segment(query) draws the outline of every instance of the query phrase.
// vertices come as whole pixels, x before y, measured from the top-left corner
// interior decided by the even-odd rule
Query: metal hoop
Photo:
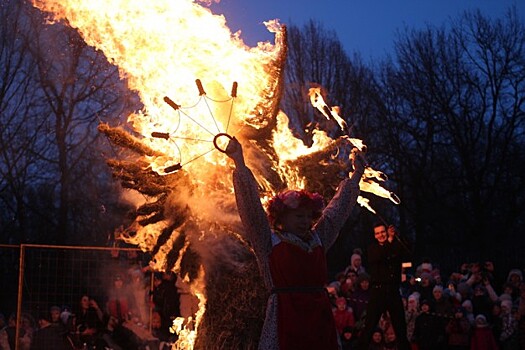
[[[213,143],[216,149],[223,153],[226,153],[226,151],[225,149],[221,149],[217,143],[217,139],[220,137],[226,137],[230,140],[234,138],[230,135],[226,133],[219,133],[214,136]]]

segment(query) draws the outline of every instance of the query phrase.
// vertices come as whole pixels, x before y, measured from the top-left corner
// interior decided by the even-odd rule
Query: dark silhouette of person
[[[391,318],[391,322],[395,332],[397,344],[399,350],[409,350],[410,346],[407,337],[406,321],[400,291],[402,265],[402,261],[408,258],[409,252],[407,245],[401,242],[393,225],[387,226],[383,223],[378,223],[373,226],[375,242],[369,245],[367,252],[368,256],[367,269],[370,276],[370,300],[368,305],[364,329],[360,337],[360,344],[359,349],[367,350],[370,339],[382,315],[387,312]]]

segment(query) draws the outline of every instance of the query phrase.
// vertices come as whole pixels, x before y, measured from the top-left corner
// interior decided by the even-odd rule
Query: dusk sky
[[[320,22],[326,30],[334,30],[348,53],[359,52],[365,60],[384,57],[386,53],[391,53],[397,30],[403,31],[405,27],[419,29],[425,28],[427,24],[440,27],[450,19],[455,19],[466,10],[478,9],[485,15],[502,17],[511,6],[515,5],[521,20],[525,22],[525,0],[334,0],[221,0],[220,4],[211,6],[214,13],[225,15],[229,28],[234,32],[240,29],[242,33],[241,38],[250,46],[255,46],[258,41],[272,40],[273,36],[266,29],[262,21],[278,18],[282,23],[301,26],[310,19]]]

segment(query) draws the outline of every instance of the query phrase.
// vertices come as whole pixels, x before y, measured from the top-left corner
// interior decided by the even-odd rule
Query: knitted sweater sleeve
[[[344,179],[340,184],[334,196],[325,208],[320,218],[314,226],[314,230],[319,236],[326,251],[332,246],[344,224],[348,218],[355,204],[360,191],[359,190],[359,183],[362,173],[354,173],[351,178]]]
[[[244,230],[242,236],[251,243],[257,257],[260,259],[267,256],[271,250],[271,231],[267,216],[261,203],[256,181],[250,169],[245,166],[240,166],[235,169],[233,173],[233,182],[237,206],[238,210]]]

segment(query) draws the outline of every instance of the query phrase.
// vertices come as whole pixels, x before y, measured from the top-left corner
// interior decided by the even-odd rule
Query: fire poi
[[[327,118],[337,123],[344,135],[334,140],[321,130],[315,130],[311,148],[295,137],[288,126],[288,118],[279,108],[283,85],[283,70],[286,59],[286,28],[275,19],[265,23],[268,30],[275,34],[275,43],[263,42],[252,48],[244,44],[239,33],[231,33],[223,16],[215,15],[207,8],[191,0],[124,1],[120,0],[33,0],[34,6],[49,13],[52,21],[63,21],[79,31],[86,43],[103,52],[109,61],[118,66],[121,77],[126,79],[129,89],[137,92],[145,108],[127,117],[131,131],[103,123],[98,127],[113,143],[135,153],[128,159],[109,159],[108,163],[125,188],[143,194],[144,200],[136,203],[134,222],[119,237],[152,254],[151,268],[158,271],[172,270],[191,285],[191,292],[199,298],[199,309],[194,320],[179,319],[173,322],[180,339],[173,348],[182,349],[205,348],[208,340],[220,348],[248,348],[257,342],[258,334],[241,333],[247,318],[261,326],[264,313],[265,295],[249,245],[239,237],[241,226],[235,206],[230,169],[226,158],[220,151],[232,135],[245,144],[246,162],[255,173],[263,200],[285,188],[304,188],[326,195],[333,194],[333,186],[339,182],[339,171],[347,168],[350,149],[355,146],[364,152],[367,148],[361,140],[349,136],[346,124],[336,108],[326,105],[320,90],[310,91],[312,104]],[[360,189],[399,203],[397,196],[380,185],[387,177],[368,166],[360,184]],[[358,203],[373,211],[366,198],[360,197]],[[308,170],[322,167],[324,172]]]

